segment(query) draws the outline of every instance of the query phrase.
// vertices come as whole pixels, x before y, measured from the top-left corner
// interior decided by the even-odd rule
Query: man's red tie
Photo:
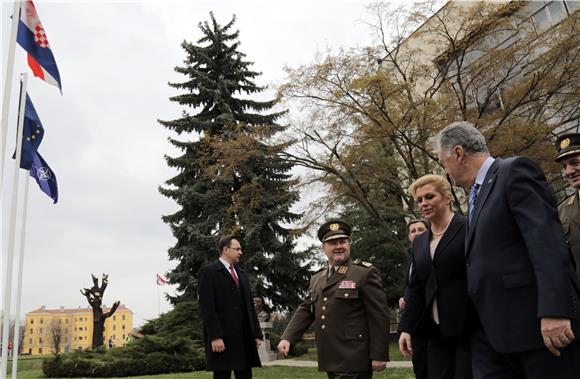
[[[238,276],[237,275],[233,265],[230,265],[230,271],[231,275],[235,282],[238,288],[239,288],[240,285]]]

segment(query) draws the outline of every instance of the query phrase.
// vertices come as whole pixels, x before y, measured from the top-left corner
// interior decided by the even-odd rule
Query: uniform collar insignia
[[[340,266],[337,271],[340,274],[346,274],[348,270],[348,267],[346,266]]]

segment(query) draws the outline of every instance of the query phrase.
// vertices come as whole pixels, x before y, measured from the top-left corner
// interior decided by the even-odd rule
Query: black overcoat
[[[204,326],[204,338],[206,354],[206,370],[211,371],[217,371],[238,370],[261,366],[255,339],[263,339],[256,313],[247,277],[243,271],[236,267],[240,282],[239,288],[220,260],[202,267],[199,274],[199,303]],[[218,338],[223,338],[225,346],[225,351],[220,353],[213,353],[211,347],[211,341]]]

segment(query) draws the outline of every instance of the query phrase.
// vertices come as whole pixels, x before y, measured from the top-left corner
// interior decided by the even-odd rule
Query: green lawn
[[[326,374],[318,372],[316,368],[290,367],[277,366],[253,369],[254,379],[323,379],[327,378]],[[18,365],[18,379],[35,379],[46,378],[43,374],[41,368],[44,357],[40,356],[24,356],[19,358]],[[150,376],[131,377],[136,379],[143,378],[172,379],[212,379],[211,373],[203,371],[204,372],[196,372]],[[389,369],[381,373],[375,373],[374,379],[413,379],[412,369]],[[316,361],[316,350],[311,348],[307,354],[294,359]],[[401,355],[398,351],[397,345],[391,344],[390,347],[391,360],[400,360]],[[10,360],[8,366],[10,371],[12,364]]]
[[[254,379],[323,379],[327,378],[326,374],[318,372],[316,368],[286,367],[279,366],[275,367],[266,367],[252,370]],[[209,372],[192,372],[190,373],[170,374],[151,376],[145,376],[131,377],[136,379],[143,378],[170,379],[211,379],[213,375]],[[412,369],[389,369],[380,373],[375,373],[374,379],[413,379]],[[19,370],[18,379],[35,379],[46,378],[40,369],[23,370]]]

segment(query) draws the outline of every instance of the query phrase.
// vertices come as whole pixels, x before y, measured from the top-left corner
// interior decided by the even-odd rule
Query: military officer
[[[369,263],[350,260],[350,240],[351,226],[340,220],[329,220],[318,229],[318,237],[322,243],[322,249],[328,259],[328,265],[313,275],[310,282],[308,296],[295,312],[281,338],[278,349],[281,354],[286,355],[290,349],[290,345],[297,342],[313,322],[318,356],[318,371],[326,371],[329,379],[371,379],[374,371],[381,371],[385,369],[388,358],[388,312],[386,296],[378,270]]]
[[[576,273],[580,278],[580,203],[578,193],[580,186],[580,133],[562,134],[558,139],[556,143],[558,154],[555,160],[561,164],[563,175],[567,178],[570,185],[574,190],[574,193],[563,201],[558,208],[560,220],[564,228],[565,234],[576,263]]]

